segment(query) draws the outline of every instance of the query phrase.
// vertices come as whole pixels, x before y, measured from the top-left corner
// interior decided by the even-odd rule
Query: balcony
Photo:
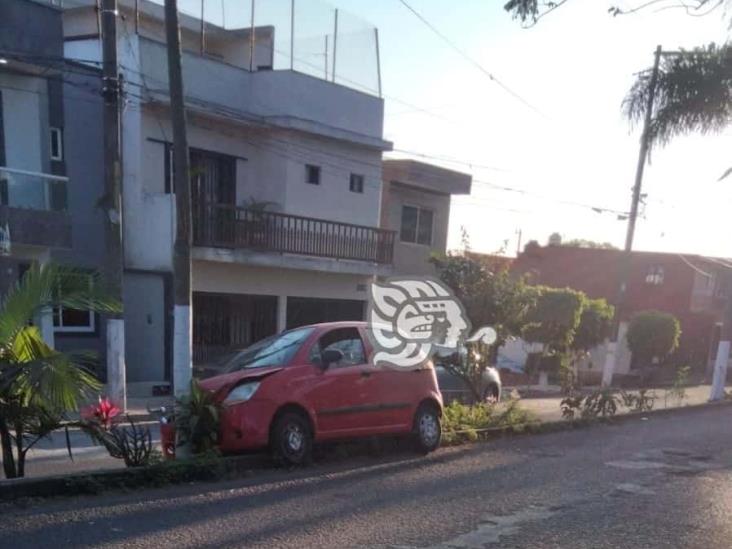
[[[193,205],[193,238],[195,246],[249,250],[263,252],[271,252],[387,265],[392,264],[395,232],[377,228],[280,213],[269,212],[219,204],[215,205]]]
[[[0,224],[9,226],[12,243],[37,246],[71,248],[71,225],[70,218],[66,212],[67,206],[67,177],[10,168],[0,166]]]

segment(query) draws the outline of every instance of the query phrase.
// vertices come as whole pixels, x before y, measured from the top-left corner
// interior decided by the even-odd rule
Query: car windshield
[[[225,371],[229,373],[245,369],[287,364],[297,352],[301,345],[312,332],[314,328],[299,328],[266,338],[237,353]]]

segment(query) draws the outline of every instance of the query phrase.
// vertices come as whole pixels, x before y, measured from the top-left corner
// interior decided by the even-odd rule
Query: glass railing
[[[51,211],[67,211],[67,177],[4,167],[0,167],[0,205],[16,208]]]

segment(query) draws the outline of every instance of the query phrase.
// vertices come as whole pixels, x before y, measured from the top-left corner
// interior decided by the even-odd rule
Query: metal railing
[[[193,233],[194,245],[203,246],[238,248],[332,258],[365,261],[382,264],[391,264],[393,257],[395,232],[378,228],[294,215],[256,210],[229,205],[193,205]]]
[[[67,191],[68,177],[5,167],[0,167],[0,205],[16,208],[51,211],[67,211]]]

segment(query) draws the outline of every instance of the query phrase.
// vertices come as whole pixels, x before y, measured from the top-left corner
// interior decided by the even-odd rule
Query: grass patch
[[[511,398],[504,403],[497,404],[491,403],[482,403],[471,405],[466,405],[455,401],[444,407],[442,425],[443,433],[442,446],[448,446],[477,441],[495,432],[519,432],[536,427],[540,422],[534,413],[522,407],[518,398]]]

